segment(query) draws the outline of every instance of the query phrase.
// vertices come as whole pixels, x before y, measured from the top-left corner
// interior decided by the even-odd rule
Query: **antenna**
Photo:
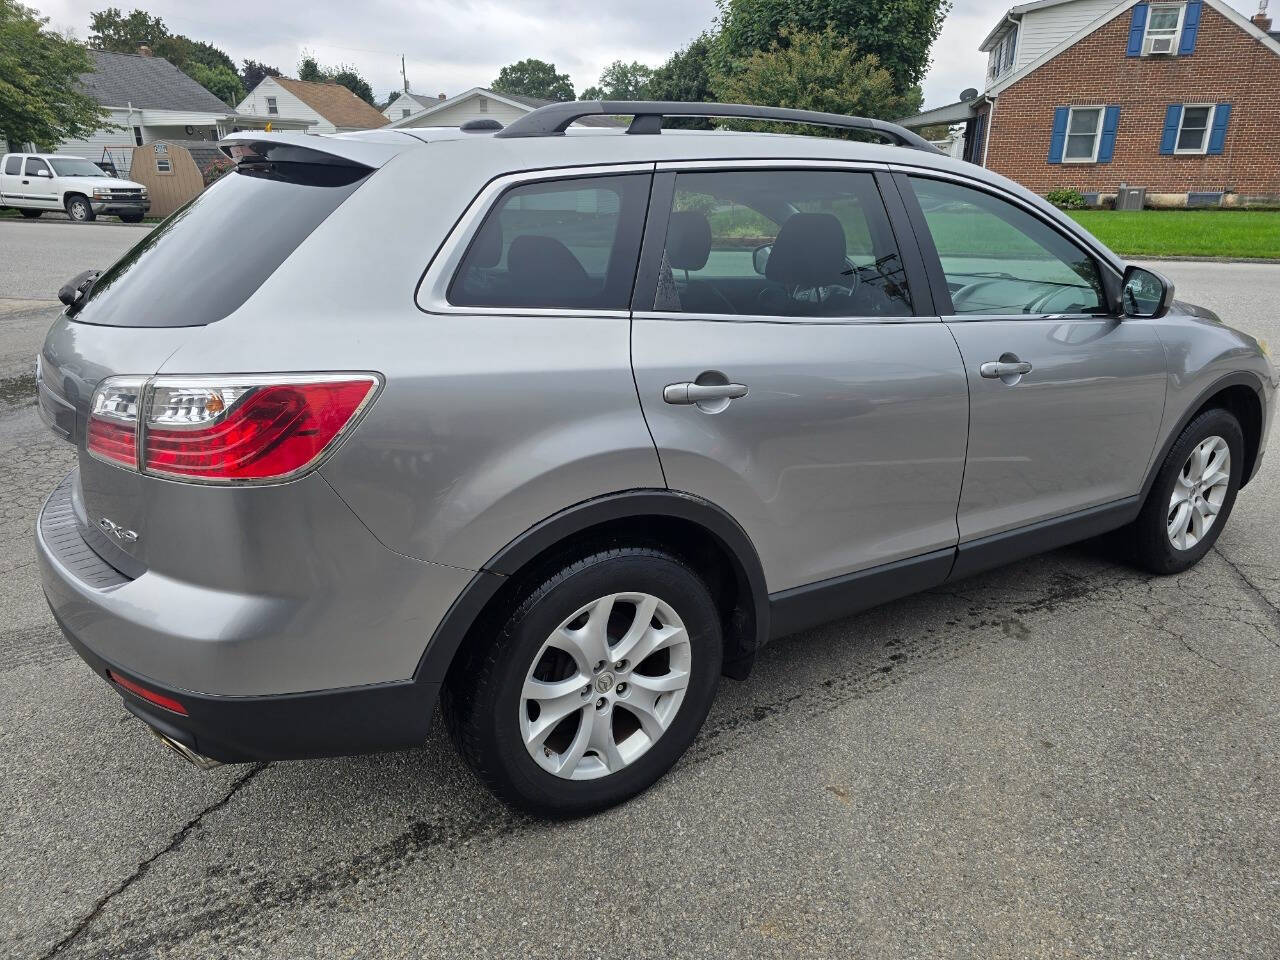
[[[403,53],[401,58],[403,89],[406,94],[409,90],[409,85],[407,79],[407,75],[405,71],[405,59]]]

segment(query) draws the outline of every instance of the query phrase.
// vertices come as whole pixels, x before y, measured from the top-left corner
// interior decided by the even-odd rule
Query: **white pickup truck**
[[[151,206],[148,191],[142,184],[112,177],[91,161],[77,156],[13,153],[4,155],[0,168],[0,208],[16,208],[26,218],[36,218],[46,211],[63,211],[75,222],[90,222],[100,213],[113,214],[128,223],[139,223]]]

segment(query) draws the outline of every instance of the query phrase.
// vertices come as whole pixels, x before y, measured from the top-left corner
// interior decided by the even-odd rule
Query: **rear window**
[[[4,172],[9,175],[19,175],[22,163],[22,156],[15,156],[6,157]]]
[[[75,320],[91,324],[134,327],[203,326],[226,316],[242,305],[309,234],[353,192],[370,172],[367,168],[303,163],[279,163],[238,167],[157,226],[98,279]]]

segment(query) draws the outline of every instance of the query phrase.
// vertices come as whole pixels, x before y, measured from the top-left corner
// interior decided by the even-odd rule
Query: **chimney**
[[[1265,33],[1270,32],[1273,20],[1267,14],[1268,0],[1260,0],[1259,11],[1251,19],[1252,23]]]
[[[151,47],[144,44],[139,46],[137,50],[138,55],[145,57],[153,57],[153,52]]]
[[[442,101],[449,99],[445,93],[442,92],[438,94],[438,100]]]

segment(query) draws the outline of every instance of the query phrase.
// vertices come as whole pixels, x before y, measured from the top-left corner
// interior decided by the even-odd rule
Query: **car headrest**
[[[711,248],[712,237],[708,217],[702,211],[676,211],[671,213],[668,228],[666,244],[667,258],[671,269],[700,270],[706,265]]]
[[[471,265],[487,268],[494,267],[499,263],[502,254],[503,232],[500,220],[496,217],[491,217],[484,225],[474,241],[471,249],[469,258]]]
[[[830,213],[796,213],[783,222],[770,252],[764,273],[768,279],[786,286],[806,288],[833,283],[846,268],[846,249],[844,232],[839,220]]]
[[[512,241],[507,253],[508,276],[535,300],[558,296],[585,296],[590,292],[591,284],[585,269],[565,244],[552,237],[525,234],[518,236]]]

